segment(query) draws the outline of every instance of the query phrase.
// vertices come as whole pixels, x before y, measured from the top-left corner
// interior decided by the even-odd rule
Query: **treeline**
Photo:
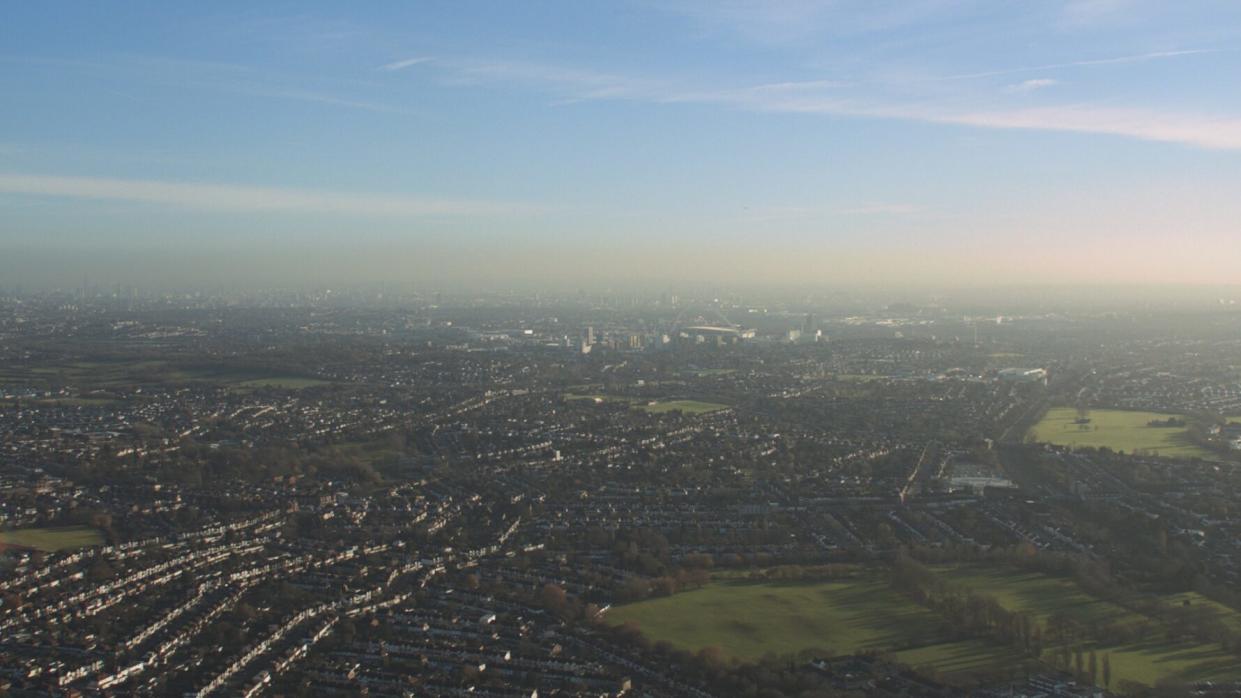
[[[1085,636],[1071,617],[1055,614],[1043,625],[1032,613],[1009,610],[990,595],[954,586],[925,565],[902,553],[895,560],[892,579],[893,586],[916,602],[937,612],[954,628],[968,635],[990,637],[1022,652],[1033,659],[1043,660],[1045,649],[1052,648],[1053,664],[1060,669],[1071,673],[1081,681],[1108,686],[1112,682],[1110,655],[1099,656],[1094,649],[1086,650],[1083,645],[1096,639]]]
[[[918,565],[929,574],[934,574],[919,563],[964,562],[1007,566],[1024,571],[1071,579],[1086,593],[1095,598],[1115,604],[1149,620],[1140,622],[1125,621],[1083,620],[1061,614],[1049,616],[1046,628],[1048,646],[1065,646],[1094,642],[1105,645],[1126,644],[1159,638],[1171,642],[1195,641],[1205,643],[1219,643],[1226,651],[1241,656],[1241,630],[1225,622],[1219,610],[1207,604],[1171,603],[1166,597],[1141,593],[1124,585],[1112,576],[1106,564],[1076,554],[1041,551],[1027,544],[1019,546],[985,551],[972,547],[915,548],[899,558]],[[1202,587],[1202,591],[1235,601],[1235,593],[1215,588]]]
[[[750,571],[745,578],[750,582],[810,582],[831,581],[849,578],[857,575],[860,569],[857,565],[837,564],[826,564],[822,565],[781,565]]]
[[[930,608],[944,617],[948,625],[967,636],[990,636],[1035,658],[1040,656],[1046,645],[1043,628],[1030,613],[1010,611],[991,596],[952,585],[924,564],[903,553],[894,560],[891,582],[894,588],[920,605]]]
[[[652,578],[634,576],[626,580],[616,591],[617,602],[626,603],[640,601],[648,598],[668,596],[681,592],[701,588],[710,582],[710,572],[702,568],[690,569],[682,568],[668,574]]]

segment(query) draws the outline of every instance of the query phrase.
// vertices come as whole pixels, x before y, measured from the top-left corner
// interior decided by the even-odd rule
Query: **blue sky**
[[[239,281],[251,275],[292,282],[423,279],[428,283],[637,281],[724,278],[762,282],[1229,282],[1241,262],[1241,3],[1080,0],[1016,3],[927,0],[897,2],[620,0],[613,2],[172,3],[17,3],[0,28],[0,238],[0,278],[61,283],[89,270],[102,280],[160,283],[181,279]]]

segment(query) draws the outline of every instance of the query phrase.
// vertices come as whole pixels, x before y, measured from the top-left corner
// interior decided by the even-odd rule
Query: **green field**
[[[938,568],[938,572],[960,587],[973,589],[993,597],[1009,610],[1030,612],[1041,624],[1056,613],[1065,614],[1083,623],[1151,623],[1153,627],[1149,641],[1122,645],[1106,645],[1090,647],[1100,654],[1110,654],[1113,690],[1125,679],[1151,685],[1162,679],[1193,681],[1209,679],[1226,680],[1241,678],[1241,660],[1212,643],[1168,642],[1160,622],[1087,594],[1072,580],[1019,571],[966,566],[957,568]],[[1168,598],[1169,603],[1179,603],[1184,600],[1208,605],[1219,610],[1227,622],[1241,622],[1241,614],[1193,593]]]
[[[685,374],[692,375],[696,377],[710,377],[734,374],[737,369],[729,368],[706,368],[704,369],[691,369],[684,372]]]
[[[1083,425],[1074,424],[1078,414],[1074,408],[1060,407],[1051,409],[1030,432],[1037,441],[1072,447],[1103,447],[1127,453],[1142,451],[1165,457],[1191,458],[1211,456],[1209,452],[1190,443],[1186,427],[1150,427],[1148,422],[1182,416],[1139,411],[1111,410],[1090,410],[1090,423]]]
[[[865,651],[894,651],[898,659],[919,666],[932,666],[946,674],[991,669],[1023,661],[1017,653],[993,643],[953,641],[940,616],[895,593],[881,577],[866,576],[840,582],[786,583],[756,583],[741,581],[717,581],[701,589],[616,607],[607,612],[608,623],[634,622],[651,640],[662,640],[691,651],[717,645],[729,656],[751,661],[768,654],[788,654],[808,650],[824,650],[840,656]]]
[[[694,400],[670,400],[644,404],[634,405],[638,408],[650,413],[660,414],[678,410],[686,414],[694,415],[715,412],[720,410],[727,409],[727,405],[716,403]]]
[[[21,368],[10,367],[0,372],[0,382],[16,385],[51,386],[69,386],[85,392],[91,390],[104,390],[135,385],[205,383],[227,386],[236,390],[249,390],[265,387],[295,389],[325,384],[325,381],[274,367],[270,368],[226,365],[222,364],[181,364],[159,360],[139,360],[135,361],[81,361]],[[59,398],[61,404],[92,404],[89,398]]]
[[[690,415],[704,414],[726,409],[728,405],[703,401],[683,399],[667,400],[650,400],[642,398],[623,396],[611,396],[600,394],[582,394],[568,393],[563,396],[565,400],[574,401],[587,400],[597,402],[612,402],[627,403],[632,407],[653,414],[661,414],[678,410]]]
[[[243,389],[250,388],[263,388],[272,387],[286,389],[298,389],[328,385],[330,382],[319,379],[295,376],[277,376],[247,380],[236,383],[234,387]]]
[[[609,624],[635,623],[648,638],[693,651],[716,645],[729,656],[744,660],[811,650],[843,655],[869,651],[880,652],[903,664],[932,671],[946,680],[1033,663],[1028,657],[988,638],[960,639],[938,614],[893,591],[880,572],[841,581],[794,583],[760,583],[720,578],[701,589],[612,608],[606,616]],[[941,566],[933,569],[956,586],[990,595],[1009,610],[1029,612],[1040,625],[1059,613],[1085,624],[1150,624],[1149,641],[1118,645],[1089,646],[1085,649],[1110,656],[1113,690],[1125,679],[1151,685],[1164,678],[1192,681],[1241,679],[1241,661],[1214,643],[1168,642],[1161,622],[1086,593],[1073,580],[1010,569],[973,566]],[[1241,623],[1241,614],[1193,594],[1168,597],[1168,603],[1208,604],[1220,611],[1228,623]],[[1043,657],[1050,661],[1055,651],[1048,649]]]
[[[0,531],[0,544],[25,547],[47,552],[53,552],[104,544],[103,535],[96,529],[84,526],[71,526],[58,528],[35,528]]]
[[[86,407],[105,406],[115,404],[118,400],[111,398],[69,397],[56,397],[54,398],[27,398],[21,399],[15,398],[0,400],[1,404],[15,404],[20,403],[59,407]]]
[[[890,376],[877,374],[858,374],[838,373],[830,375],[832,379],[837,381],[863,383],[874,381],[890,379]]]
[[[1084,623],[1139,622],[1145,618],[1116,604],[1098,599],[1086,593],[1071,579],[1013,570],[968,566],[935,568],[937,572],[956,586],[973,589],[991,596],[1011,611],[1031,612],[1040,622],[1057,613],[1064,613]]]

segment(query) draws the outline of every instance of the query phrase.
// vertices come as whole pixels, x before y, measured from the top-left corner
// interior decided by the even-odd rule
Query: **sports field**
[[[932,669],[947,681],[1033,661],[990,638],[958,639],[941,616],[892,590],[880,571],[843,581],[823,582],[758,583],[718,579],[702,589],[611,608],[606,617],[611,624],[634,622],[651,641],[665,641],[690,651],[716,645],[730,656],[743,660],[815,650],[844,655],[867,651],[887,652],[895,660],[915,668]],[[1042,624],[1059,613],[1087,625],[1150,623],[1149,641],[1117,645],[1096,645],[1083,648],[1109,655],[1113,690],[1125,679],[1151,685],[1164,678],[1188,681],[1241,679],[1241,662],[1216,644],[1187,641],[1170,643],[1162,623],[1086,593],[1073,580],[1016,570],[974,566],[940,566],[934,570],[957,586],[989,595],[1011,610],[1028,612]],[[1168,598],[1168,603],[1212,603],[1194,594]],[[1241,614],[1214,604],[1229,622],[1241,622]],[[1049,648],[1044,657],[1050,661],[1054,651]]]
[[[53,552],[104,544],[104,538],[97,529],[84,526],[72,526],[59,528],[34,528],[5,531],[0,531],[0,544],[13,545],[31,548],[46,552]]]
[[[1079,425],[1074,422],[1079,418],[1074,408],[1060,407],[1051,409],[1030,432],[1037,441],[1072,447],[1103,447],[1127,453],[1142,451],[1165,457],[1208,457],[1210,453],[1192,444],[1185,427],[1151,427],[1148,422],[1183,416],[1140,411],[1112,410],[1090,410],[1088,423]]]
[[[990,595],[1009,610],[1032,613],[1041,623],[1056,613],[1067,615],[1083,623],[1140,622],[1145,618],[1115,604],[1098,599],[1086,593],[1071,579],[1013,570],[974,566],[935,568],[937,573],[957,586],[971,589]]]
[[[213,364],[184,365],[162,360],[140,360],[136,361],[81,361],[34,366],[18,369],[11,368],[0,369],[0,384],[24,386],[66,385],[85,392],[151,384],[180,385],[191,383],[208,383],[242,391],[265,387],[296,389],[328,384],[328,381],[275,367],[267,368]],[[56,398],[57,403],[68,406],[97,404],[91,398]]]
[[[915,665],[933,666],[947,674],[985,669],[1021,661],[1020,655],[994,643],[954,642],[940,617],[890,589],[884,578],[868,576],[839,582],[785,583],[716,582],[698,590],[616,607],[607,612],[608,623],[621,624],[633,620],[647,637],[692,650],[718,645],[728,656],[750,661],[768,654],[789,654],[807,650],[825,650],[839,656],[866,651],[901,651],[897,659]]]
[[[725,404],[686,399],[656,400],[623,396],[612,396],[600,394],[584,394],[566,393],[564,399],[572,401],[586,400],[596,402],[613,402],[628,403],[631,407],[655,414],[660,414],[679,410],[686,414],[693,415],[710,413],[729,408]]]
[[[699,414],[704,414],[726,409],[727,405],[716,403],[694,400],[670,400],[666,401],[659,401],[652,404],[644,404],[635,406],[650,413],[659,414],[678,410],[686,414],[694,415]]]
[[[1128,624],[1150,623],[1149,641],[1118,645],[1098,645],[1087,647],[1100,655],[1109,654],[1112,671],[1112,690],[1124,679],[1151,685],[1162,679],[1174,679],[1184,681],[1241,679],[1241,661],[1215,643],[1168,642],[1162,623],[1086,593],[1071,580],[1032,573],[966,566],[952,569],[940,567],[937,571],[957,585],[990,595],[1010,610],[1027,611],[1043,624],[1054,614],[1064,614],[1084,624],[1118,622]],[[1167,598],[1169,603],[1180,603],[1184,600],[1209,605],[1219,611],[1227,622],[1236,622],[1241,614],[1209,601],[1196,593]]]
[[[328,381],[314,378],[295,376],[275,376],[242,381],[235,384],[236,388],[244,389],[249,388],[262,388],[271,387],[285,389],[298,389],[328,385]]]

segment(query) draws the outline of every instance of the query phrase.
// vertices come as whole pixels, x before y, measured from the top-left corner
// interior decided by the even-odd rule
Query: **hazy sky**
[[[428,285],[472,282],[663,283],[680,280],[854,283],[1241,282],[1241,2],[1113,0],[1002,2],[990,0],[814,1],[667,0],[534,2],[246,3],[243,2],[10,2],[0,35],[0,284],[79,284],[83,272],[102,284],[406,281]]]

